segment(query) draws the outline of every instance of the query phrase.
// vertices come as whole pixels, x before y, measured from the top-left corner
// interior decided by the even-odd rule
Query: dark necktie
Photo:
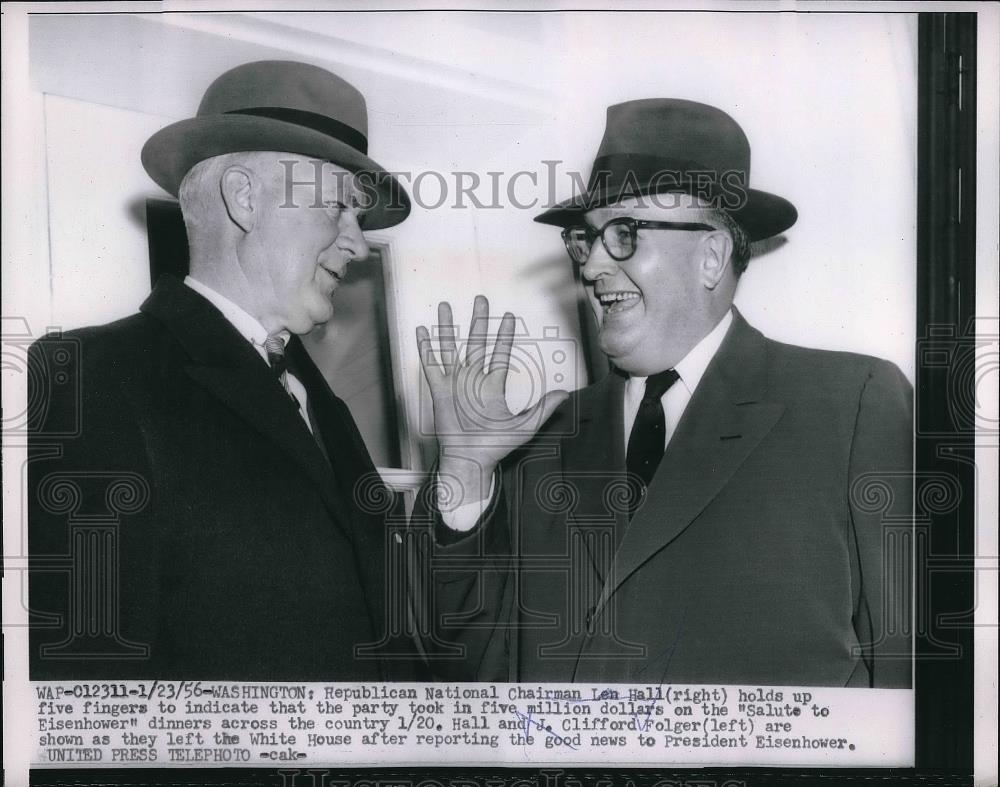
[[[288,387],[288,374],[293,375],[298,381],[302,382],[302,375],[298,373],[293,358],[286,353],[286,346],[279,336],[268,336],[264,344],[267,355],[267,359],[272,371],[284,389],[297,410],[302,411],[302,404]],[[311,434],[328,464],[330,460],[312,408],[312,403],[308,401],[307,393],[307,407],[304,413],[309,422]]]
[[[679,379],[679,375],[672,369],[647,377],[643,398],[640,403],[628,442],[626,465],[628,472],[641,479],[642,485],[639,494],[629,499],[635,503],[628,508],[630,517],[645,494],[647,487],[654,475],[664,453],[665,435],[665,418],[660,397]]]

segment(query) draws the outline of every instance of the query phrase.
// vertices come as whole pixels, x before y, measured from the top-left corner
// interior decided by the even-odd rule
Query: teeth
[[[617,302],[628,300],[636,299],[640,297],[637,292],[630,291],[628,292],[613,292],[598,294],[598,298],[602,305],[606,305]]]

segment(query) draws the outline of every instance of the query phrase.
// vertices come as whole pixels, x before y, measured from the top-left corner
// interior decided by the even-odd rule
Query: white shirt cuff
[[[492,502],[496,487],[496,470],[491,477],[491,483],[488,495],[486,499],[463,504],[449,511],[440,510],[442,521],[448,528],[461,532],[468,532],[474,528]]]

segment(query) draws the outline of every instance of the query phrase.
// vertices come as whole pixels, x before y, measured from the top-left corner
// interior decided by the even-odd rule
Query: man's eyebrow
[[[585,224],[595,229],[597,229],[609,221],[619,218],[629,216],[629,212],[631,208],[623,206],[619,207],[614,207],[608,206],[602,209],[608,211],[608,214],[602,217],[602,220],[599,225],[594,223],[592,219],[585,216],[583,220]]]

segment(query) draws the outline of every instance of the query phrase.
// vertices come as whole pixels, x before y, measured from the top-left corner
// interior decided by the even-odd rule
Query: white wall
[[[51,307],[54,324],[66,328],[114,320],[134,313],[149,292],[149,266],[143,195],[153,190],[143,169],[122,163],[137,161],[142,144],[151,134],[169,122],[168,118],[49,94],[44,96],[48,211],[51,264]]]

